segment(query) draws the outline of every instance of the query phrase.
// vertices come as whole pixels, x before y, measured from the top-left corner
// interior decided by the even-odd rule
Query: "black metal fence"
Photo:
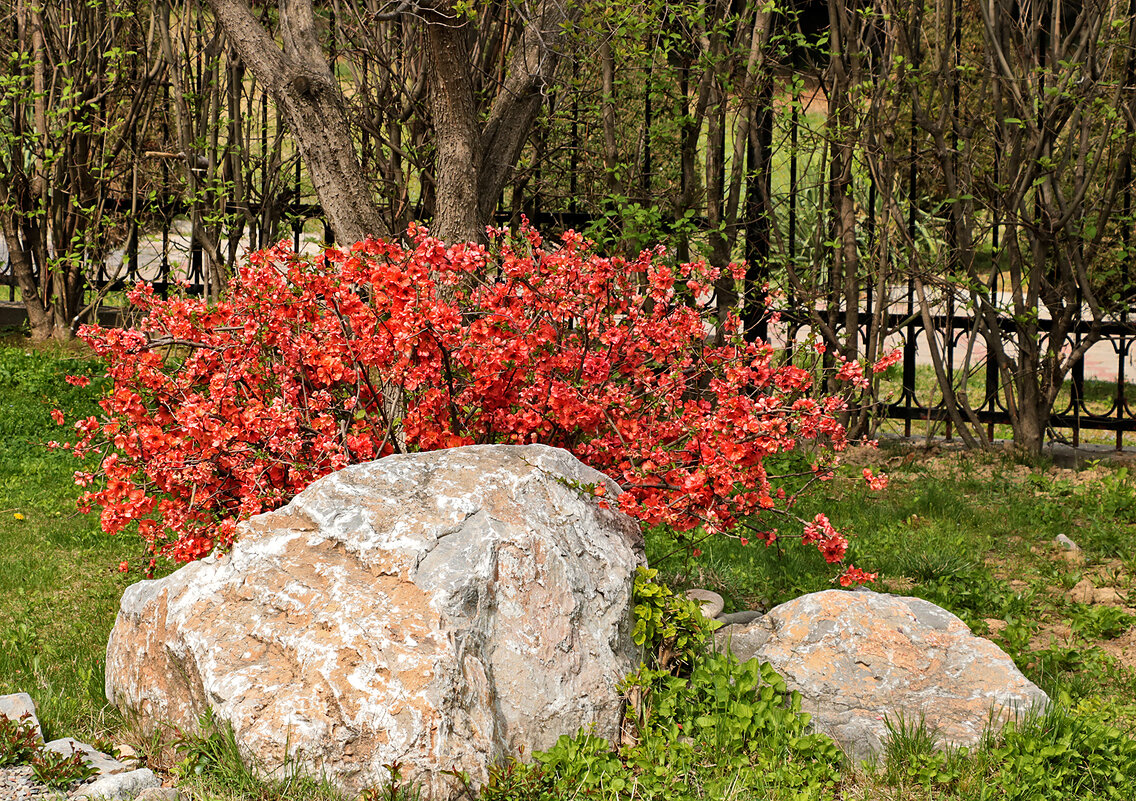
[[[864,353],[871,326],[882,324],[891,343],[903,348],[902,367],[891,398],[883,398],[882,412],[905,437],[921,432],[920,421],[938,425],[937,432],[949,438],[952,434],[951,413],[942,401],[926,360],[928,338],[935,336],[942,346],[945,369],[953,382],[960,365],[959,354],[979,347],[963,383],[972,386],[973,414],[993,440],[997,426],[1011,422],[1004,402],[1000,374],[976,330],[975,316],[947,293],[937,300],[927,329],[912,284],[893,287],[892,298],[873,298],[870,280],[861,284],[858,351]],[[1126,432],[1136,431],[1136,415],[1128,389],[1136,330],[1124,311],[1099,327],[1100,340],[1073,370],[1050,421],[1053,437],[1066,430],[1073,446],[1081,444],[1087,431],[1111,432],[1110,444],[1123,448]],[[166,203],[148,216],[161,222],[144,232],[134,227],[120,252],[89,269],[88,291],[92,294],[118,292],[139,281],[148,281],[162,296],[174,290],[201,296],[206,286],[202,248],[178,203]],[[806,129],[798,103],[778,111],[775,124],[783,142],[773,144],[788,151],[787,176],[766,209],[783,236],[773,238],[767,258],[774,275],[778,264],[801,259],[810,225],[824,225],[822,210],[805,206],[808,199],[803,184],[810,169],[800,161],[811,156],[801,144]],[[333,244],[333,234],[323,221],[314,197],[305,197],[298,167],[292,189],[294,201],[287,206],[285,230],[298,251],[309,241]],[[566,211],[544,210],[532,221],[543,230],[584,229],[595,220],[574,209]],[[876,228],[878,209],[875,186],[868,182],[862,188],[859,216],[869,239]],[[0,286],[7,284],[7,301],[19,300],[6,252],[1,254]],[[1078,318],[1064,346],[1077,348],[1093,329],[1091,321]],[[917,191],[915,140],[913,136],[908,190],[913,198]],[[1018,323],[1006,315],[999,326],[1007,336],[1018,332]],[[1047,337],[1053,323],[1039,315],[1038,326]],[[1131,187],[1126,190],[1125,208],[1131,209]],[[786,317],[792,317],[792,291]],[[802,326],[809,325],[805,316],[797,315]],[[258,216],[258,207],[247,209]]]

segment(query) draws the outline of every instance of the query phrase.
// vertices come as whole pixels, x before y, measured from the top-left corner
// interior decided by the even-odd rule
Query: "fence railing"
[[[899,378],[891,382],[892,397],[883,397],[879,412],[899,426],[904,436],[913,436],[920,420],[939,425],[942,435],[952,435],[952,416],[930,374],[927,342],[933,336],[941,343],[948,377],[963,367],[959,354],[974,350],[975,316],[959,309],[950,297],[944,296],[929,317],[931,327],[927,330],[911,287],[891,294],[886,310],[873,310],[870,281],[862,279],[857,352],[864,353],[873,325],[886,332],[890,342],[904,348]],[[1067,429],[1071,443],[1079,445],[1088,431],[1112,432],[1111,444],[1121,449],[1127,432],[1136,432],[1136,413],[1129,389],[1129,376],[1136,372],[1133,356],[1136,331],[1125,311],[1097,326],[1100,340],[1071,372],[1049,423],[1054,432]],[[140,231],[135,223],[122,248],[89,269],[88,294],[116,293],[139,281],[148,281],[162,296],[176,290],[200,296],[207,287],[204,253],[186,217],[189,205],[172,199],[159,207],[147,206],[150,230]],[[764,208],[769,228],[781,234],[766,240],[766,251],[758,255],[774,266],[814,257],[805,253],[811,228],[824,224],[826,209],[808,206],[804,188],[819,169],[803,145],[805,121],[796,104],[776,114],[777,132],[788,155],[786,168]],[[964,383],[971,387],[972,414],[994,439],[997,427],[1011,422],[1005,405],[1000,374],[979,334],[977,352]],[[317,204],[301,193],[299,170],[295,172],[293,201],[284,207],[282,231],[298,250],[334,241]],[[541,231],[588,228],[598,219],[575,208],[565,211],[542,211],[529,216]],[[856,190],[866,253],[875,246],[878,210],[876,187],[870,181]],[[0,288],[10,303],[20,298],[5,248],[0,240]],[[1088,319],[1076,319],[1062,345],[1076,348],[1095,328]],[[914,138],[911,145],[912,168],[905,176],[909,198],[918,195]],[[1004,337],[1018,333],[1018,323],[1008,314],[1000,316],[998,329]],[[910,256],[910,244],[885,257],[884,261],[899,261]],[[1053,322],[1040,315],[1036,325],[1048,337]],[[238,211],[257,218],[263,209],[253,203]],[[1131,209],[1131,186],[1125,188],[1125,209]],[[694,229],[707,229],[704,221],[694,219]],[[991,232],[997,249],[997,220]],[[517,222],[505,214],[500,222]],[[267,243],[248,240],[248,247]]]

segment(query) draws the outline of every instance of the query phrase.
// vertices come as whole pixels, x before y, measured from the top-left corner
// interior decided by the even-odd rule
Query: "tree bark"
[[[220,21],[242,59],[270,92],[285,116],[304,158],[305,165],[328,222],[338,242],[347,243],[389,234],[354,151],[343,96],[331,73],[316,37],[311,0],[280,0],[281,31],[284,45],[282,50],[251,12],[246,0],[207,0],[216,17]]]
[[[539,114],[545,91],[553,82],[561,60],[562,48],[556,45],[562,40],[566,27],[579,15],[581,3],[542,2],[525,27],[519,47],[512,57],[504,82],[491,107],[481,138],[482,163],[478,187],[480,216],[483,225],[490,220],[504,186],[508,183],[526,140]]]
[[[492,103],[486,110],[474,81],[471,44],[478,31],[473,19],[449,0],[423,0],[413,15],[408,11],[393,12],[424,27],[428,106],[434,130],[434,176],[424,175],[423,196],[433,195],[433,232],[446,241],[480,241],[539,112],[544,90],[553,80],[561,57],[558,45],[580,7],[552,0],[520,5],[518,15],[524,26]],[[311,0],[279,0],[281,48],[250,10],[247,0],[206,0],[242,58],[259,81],[266,85],[286,117],[336,240],[346,242],[389,233],[356,158],[343,95],[327,64],[317,33]],[[383,109],[384,115],[398,110]]]
[[[470,26],[469,21],[459,24],[456,16],[431,20],[426,28],[430,108],[435,130],[435,155],[436,203],[433,232],[445,241],[481,241],[485,239],[485,222],[478,199],[478,187],[482,156],[477,108],[470,71],[470,54],[467,42]]]
[[[20,288],[31,331],[32,341],[45,341],[53,337],[55,325],[55,316],[52,309],[44,304],[40,299],[31,256],[23,246],[18,224],[13,213],[7,212],[0,214],[0,226],[8,247],[11,270]]]

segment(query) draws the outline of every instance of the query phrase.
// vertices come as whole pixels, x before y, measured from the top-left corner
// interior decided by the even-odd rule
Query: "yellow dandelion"
[[[14,513],[14,518],[18,520],[22,520],[26,518],[25,517],[24,515],[18,512]]]

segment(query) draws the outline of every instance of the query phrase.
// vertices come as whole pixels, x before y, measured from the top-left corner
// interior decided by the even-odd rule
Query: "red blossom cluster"
[[[77,422],[76,454],[100,453],[102,474],[81,503],[100,507],[103,530],[116,533],[133,524],[155,552],[186,562],[230,545],[237,520],[280,506],[314,480],[346,465],[402,451],[422,451],[478,443],[542,443],[562,447],[622,484],[618,507],[646,523],[773,540],[769,519],[792,520],[795,498],[765,469],[767,457],[805,447],[828,451],[845,447],[844,398],[821,393],[810,371],[793,364],[769,344],[744,342],[736,318],[717,328],[714,310],[702,304],[718,274],[701,263],[670,267],[656,250],[631,261],[597,256],[577,234],[567,233],[558,247],[547,248],[531,228],[512,239],[496,231],[490,245],[444,245],[421,228],[411,228],[408,246],[374,239],[305,260],[282,245],[251,255],[219,302],[159,298],[144,285],[130,299],[146,315],[137,329],[84,328],[80,334],[105,362],[114,386],[101,401],[104,414]],[[803,529],[830,562],[841,562],[848,543],[821,515]],[[864,581],[870,576],[848,565],[840,583]],[[820,466],[800,480],[806,485],[829,476]],[[841,365],[852,389],[863,371]],[[78,472],[75,480],[86,487],[94,476]]]

